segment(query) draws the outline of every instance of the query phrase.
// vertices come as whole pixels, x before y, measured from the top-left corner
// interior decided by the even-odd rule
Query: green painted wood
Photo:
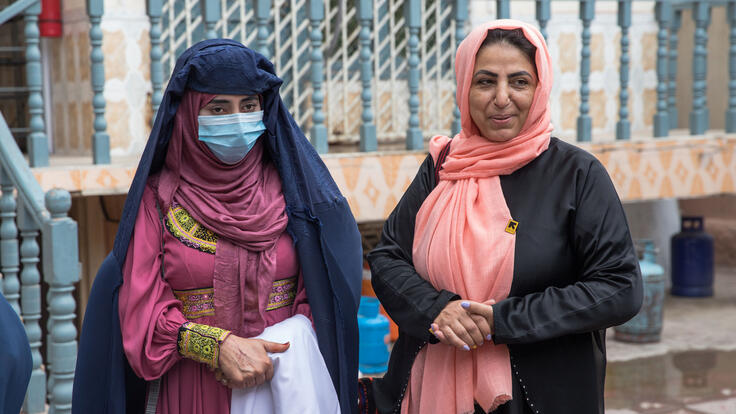
[[[547,26],[551,16],[550,4],[550,0],[536,0],[536,18],[539,24],[540,30],[546,41],[548,39]]]
[[[320,27],[324,19],[324,4],[322,0],[309,0],[310,39],[311,43],[311,52],[310,57],[311,65],[310,72],[313,92],[312,95],[312,104],[313,108],[312,119],[312,127],[310,131],[310,141],[319,154],[328,153],[327,130],[325,123],[326,116],[323,110],[324,96],[323,88],[324,78],[324,62],[322,48],[323,35]]]
[[[373,48],[371,30],[373,15],[373,0],[359,0],[358,7],[358,18],[360,22],[361,28],[359,36],[361,47],[360,53],[361,75],[362,91],[361,96],[362,108],[360,134],[360,150],[364,152],[377,150],[376,127],[374,123],[374,116],[372,108],[372,81],[373,77],[372,66],[372,50]]]
[[[629,53],[629,29],[631,25],[631,0],[620,0],[618,3],[618,24],[621,29],[621,38],[620,42],[621,48],[619,76],[620,76],[620,87],[619,100],[620,104],[619,115],[619,119],[616,125],[616,140],[626,140],[630,139],[630,122],[628,118],[628,104],[629,94],[628,89],[630,56]]]
[[[18,0],[3,8],[0,12],[0,25],[1,25],[23,12],[29,7],[35,5],[36,3],[40,3],[40,0]]]
[[[731,0],[728,4],[727,15],[729,26],[730,41],[729,48],[729,64],[728,68],[729,72],[729,89],[728,108],[726,112],[726,124],[725,128],[727,133],[732,133],[736,132],[736,1]]]
[[[672,17],[672,8],[669,0],[657,0],[655,7],[655,15],[659,26],[657,38],[658,40],[656,68],[657,68],[657,111],[654,116],[654,137],[663,137],[668,136],[669,128],[669,118],[667,96],[668,89],[667,85],[668,75],[668,53],[667,49],[668,31],[669,23]]]
[[[468,7],[469,7],[467,0],[455,0],[454,4],[455,20],[455,30],[456,50],[466,35],[466,22],[468,21],[469,13]],[[453,118],[451,130],[453,137],[461,131],[461,116],[457,102],[457,94],[455,98],[456,99],[453,111]],[[453,68],[454,66],[454,58],[455,54],[453,52]]]
[[[270,50],[268,44],[268,39],[269,33],[268,22],[270,18],[272,0],[255,0],[255,12],[257,28],[256,45],[256,50],[266,58],[270,58],[271,56]]]
[[[591,37],[591,33],[590,26],[594,18],[595,4],[595,0],[580,0],[579,5],[579,15],[583,28],[581,36],[582,40],[580,75],[581,80],[580,95],[580,113],[577,119],[577,140],[583,142],[591,141],[592,136],[592,119],[589,114],[589,93],[590,61],[591,51],[590,47]]]
[[[201,4],[202,10],[202,14],[205,27],[205,35],[207,39],[219,38],[215,28],[216,24],[221,18],[221,5],[220,0],[204,0]]]
[[[21,271],[20,275],[21,285],[21,307],[22,317],[31,349],[32,361],[32,372],[24,406],[24,411],[30,414],[45,412],[46,388],[46,373],[42,368],[43,360],[40,350],[42,342],[42,331],[40,326],[41,312],[41,277],[38,267],[40,250],[36,239],[39,234],[39,226],[32,217],[33,214],[23,202],[22,198],[18,204],[18,226],[21,238],[20,253]]]
[[[497,18],[500,19],[506,19],[510,18],[510,1],[508,0],[496,0]]]
[[[19,256],[18,233],[15,221],[17,204],[16,203],[14,194],[15,188],[12,181],[4,169],[0,168],[1,180],[0,187],[2,191],[0,198],[0,219],[2,220],[0,224],[0,270],[3,276],[2,281],[2,289],[4,296],[16,313],[20,316],[21,312],[19,301],[20,297],[20,281],[18,277],[19,267]]]
[[[105,118],[105,110],[104,85],[105,81],[104,68],[104,55],[102,49],[103,32],[100,26],[102,16],[104,12],[103,0],[87,0],[87,9],[91,25],[89,33],[91,46],[91,81],[93,93],[93,110],[95,115],[93,123],[94,131],[92,138],[92,142],[93,160],[94,164],[110,164],[110,152],[109,137],[106,131],[107,125]]]
[[[670,130],[678,127],[678,112],[676,99],[677,81],[678,39],[678,33],[681,25],[682,15],[682,10],[679,8],[673,11],[673,18],[670,26],[669,49],[669,54],[668,75],[669,79],[668,90],[668,113]]]
[[[71,196],[66,190],[52,189],[46,193],[45,202],[51,218],[46,221],[42,239],[44,255],[43,269],[46,280],[49,286],[49,303],[51,327],[49,344],[51,356],[52,400],[55,414],[64,414],[71,413],[72,390],[77,351],[75,316],[76,303],[74,299],[74,286],[79,280],[80,267],[78,253],[77,224],[66,215],[71,206]]]
[[[419,33],[421,26],[421,19],[422,13],[420,0],[408,0],[404,2],[406,21],[409,30],[408,51],[408,75],[409,99],[408,103],[410,111],[406,141],[406,145],[407,149],[412,150],[423,149],[423,138],[419,122],[419,108],[420,104],[418,95],[419,89],[420,70],[419,45]]]
[[[709,127],[709,111],[707,105],[706,85],[707,65],[707,44],[708,38],[707,31],[710,21],[710,6],[709,2],[703,1],[696,1],[693,5],[693,18],[695,22],[695,35],[693,57],[693,107],[689,117],[690,131],[691,135],[699,135],[704,134]]]
[[[40,226],[47,215],[44,205],[44,194],[29,167],[24,156],[21,152],[16,143],[4,118],[0,115],[0,164],[3,170],[17,191],[17,195],[32,212],[32,218]]]
[[[162,58],[163,54],[161,37],[162,33],[162,28],[161,24],[163,3],[162,0],[147,0],[147,10],[151,26],[149,34],[151,43],[150,56],[151,61],[150,65],[152,88],[152,109],[153,113],[152,122],[152,126],[155,121],[162,98],[163,94],[163,69]]]
[[[41,63],[41,53],[39,48],[40,34],[38,27],[38,16],[40,12],[40,1],[25,9],[24,16],[25,21],[26,63],[26,76],[29,93],[28,102],[28,109],[30,117],[30,133],[27,138],[27,147],[29,162],[32,167],[38,167],[47,166],[49,162],[48,140],[45,131],[43,92],[43,77]]]

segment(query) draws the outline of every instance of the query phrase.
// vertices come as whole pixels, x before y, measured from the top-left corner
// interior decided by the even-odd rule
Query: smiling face
[[[493,142],[505,142],[517,136],[521,130],[528,116],[538,81],[534,65],[520,49],[505,42],[482,47],[477,54],[469,94],[469,110],[472,120],[479,129],[482,136]]]
[[[255,112],[261,110],[261,107],[258,95],[216,95],[208,104],[199,111],[199,116],[227,115],[237,113]]]

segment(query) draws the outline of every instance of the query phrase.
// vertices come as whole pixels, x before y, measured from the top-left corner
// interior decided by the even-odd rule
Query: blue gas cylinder
[[[705,232],[702,217],[682,217],[681,224],[681,232],[671,237],[671,258],[672,288],[671,293],[678,296],[699,297],[713,296],[714,264],[714,256],[713,237]]]
[[[389,332],[389,322],[387,318],[379,313],[379,302],[377,298],[362,296],[358,311],[359,343],[359,369],[362,373],[369,374],[381,373],[386,372],[388,365],[389,354],[387,345],[385,339]]]
[[[614,328],[614,338],[621,341],[642,343],[659,341],[662,329],[662,312],[665,293],[665,282],[664,269],[656,263],[656,250],[652,240],[643,240],[639,242],[643,247],[643,254],[639,264],[642,276],[644,292],[642,307],[637,315],[627,322]]]

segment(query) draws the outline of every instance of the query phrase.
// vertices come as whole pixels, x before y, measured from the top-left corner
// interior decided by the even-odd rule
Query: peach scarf
[[[529,163],[548,147],[552,129],[549,110],[549,99],[552,83],[552,69],[548,50],[540,32],[532,26],[516,20],[497,20],[475,28],[459,46],[456,57],[457,100],[461,114],[462,130],[454,139],[440,175],[440,182],[425,200],[417,214],[413,248],[414,265],[418,273],[437,288],[455,292],[463,298],[481,302],[491,299],[499,301],[507,297],[512,283],[514,263],[515,236],[505,231],[511,216],[502,192],[499,176],[509,174]],[[488,413],[512,398],[512,382],[508,346],[487,343],[469,352],[439,343],[424,347],[413,364],[410,383],[402,407],[402,413],[473,413],[475,401]],[[521,29],[529,41],[537,48],[535,60],[539,80],[526,121],[518,136],[506,142],[494,143],[479,135],[479,130],[470,117],[468,99],[476,54],[490,29]],[[435,136],[430,142],[430,151],[434,159],[450,138],[442,136]],[[517,226],[523,232],[524,222]]]

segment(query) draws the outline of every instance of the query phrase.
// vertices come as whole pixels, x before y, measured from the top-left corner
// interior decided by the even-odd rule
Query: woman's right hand
[[[227,381],[226,385],[231,388],[255,387],[273,378],[273,364],[267,353],[278,353],[285,352],[290,346],[288,342],[283,344],[256,339],[243,338],[230,334],[220,345],[219,368]]]
[[[489,341],[492,333],[491,328],[487,321],[483,316],[470,312],[462,306],[463,302],[469,303],[472,301],[464,300],[450,301],[435,319],[430,329],[440,342],[452,346],[466,350],[470,350],[482,345],[485,341]],[[488,306],[496,302],[492,300],[490,300],[482,304],[478,303],[481,306]]]

